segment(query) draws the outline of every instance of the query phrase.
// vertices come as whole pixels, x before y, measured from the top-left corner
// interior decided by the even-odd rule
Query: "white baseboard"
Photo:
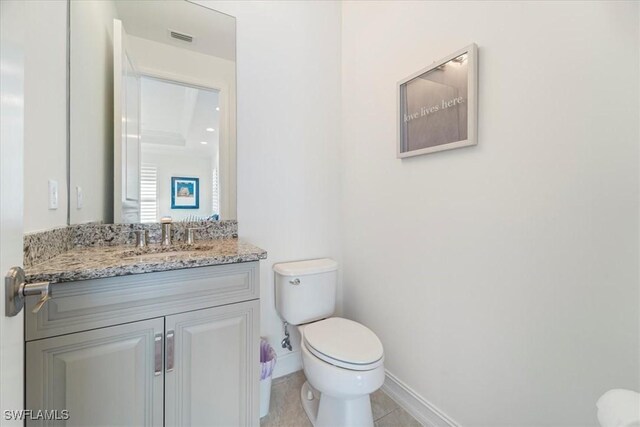
[[[277,361],[274,370],[273,374],[273,378],[278,378],[300,370],[302,369],[301,351],[293,351],[278,355]]]
[[[459,427],[459,424],[445,414],[417,393],[387,370],[386,375],[382,390],[400,406],[413,416],[420,423],[427,427]]]

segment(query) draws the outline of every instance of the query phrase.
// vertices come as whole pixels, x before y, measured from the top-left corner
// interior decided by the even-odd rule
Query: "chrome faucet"
[[[170,246],[172,242],[171,241],[171,224],[172,222],[171,217],[162,217],[160,221],[161,223],[161,244],[164,246]]]

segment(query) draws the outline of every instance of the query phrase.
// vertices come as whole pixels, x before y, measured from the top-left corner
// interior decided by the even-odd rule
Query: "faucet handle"
[[[187,228],[187,244],[191,244],[195,243],[195,232],[198,231],[202,230],[202,228]]]
[[[160,219],[161,227],[161,244],[164,246],[171,246],[171,226],[172,222],[171,217],[163,217]]]
[[[135,230],[132,232],[136,234],[136,247],[141,248],[143,248],[147,246],[148,238],[148,230]]]

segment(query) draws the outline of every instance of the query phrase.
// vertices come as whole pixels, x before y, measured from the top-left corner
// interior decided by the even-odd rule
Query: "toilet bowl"
[[[302,339],[301,343],[303,369],[307,380],[301,391],[302,406],[314,427],[357,426],[374,426],[369,395],[381,387],[384,381],[383,351],[382,346],[376,335],[361,324],[345,319],[335,317],[299,327]],[[352,341],[345,346],[341,344]]]
[[[374,427],[370,401],[370,394],[381,387],[384,381],[384,355],[382,343],[372,331],[358,322],[338,317],[331,317],[334,313],[337,282],[337,264],[333,259],[321,259],[274,264],[275,279],[276,309],[286,323],[297,326],[301,334],[301,348],[303,369],[307,380],[301,390],[302,405],[311,423],[316,427]]]

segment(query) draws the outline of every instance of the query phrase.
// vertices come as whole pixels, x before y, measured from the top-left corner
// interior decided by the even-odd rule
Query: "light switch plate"
[[[77,205],[77,209],[82,209],[83,207],[83,194],[82,187],[78,186],[76,187]]]
[[[48,192],[49,198],[48,196],[49,202],[48,201],[49,208],[50,210],[54,210],[58,208],[58,182],[52,179],[48,180]]]

